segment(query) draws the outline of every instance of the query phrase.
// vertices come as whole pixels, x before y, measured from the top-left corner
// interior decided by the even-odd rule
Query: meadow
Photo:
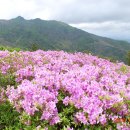
[[[33,52],[27,51],[11,52],[4,50],[6,51],[0,51],[0,130],[69,130],[130,130],[130,66],[128,66],[123,63],[113,63],[108,60],[97,57],[90,54],[80,53],[81,52],[73,53],[69,53],[62,51],[48,51],[38,50]]]

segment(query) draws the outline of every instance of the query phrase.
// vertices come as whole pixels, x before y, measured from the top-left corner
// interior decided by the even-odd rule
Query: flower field
[[[62,51],[47,51],[37,50],[39,51],[31,52],[28,51],[24,52],[16,52],[0,51],[0,129],[11,130],[15,129],[28,130],[130,130],[130,67],[122,63],[113,63],[107,60],[99,58],[90,54],[78,53],[69,53]]]

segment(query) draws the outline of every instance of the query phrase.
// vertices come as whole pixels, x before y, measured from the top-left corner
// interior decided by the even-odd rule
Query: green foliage
[[[88,50],[84,50],[83,53],[90,54],[88,53],[92,53],[92,52]]]
[[[30,48],[31,51],[34,51],[38,50],[38,45],[34,43],[33,43]]]
[[[16,84],[15,80],[15,76],[13,74],[9,74],[8,72],[8,74],[4,74],[0,73],[0,87],[2,87],[6,88],[8,86],[6,85],[11,85],[12,86]]]
[[[19,113],[14,109],[13,108],[8,102],[4,102],[6,103],[0,104],[0,130],[21,130],[19,129],[24,130],[22,129],[27,130],[35,130],[37,126],[36,122],[34,123],[33,121],[31,125],[26,125],[21,121],[20,117],[21,117]],[[30,117],[24,114],[23,117],[24,119],[28,119]],[[31,120],[36,121],[35,117]]]
[[[130,51],[128,51],[127,54],[127,63],[130,67]]]
[[[128,68],[124,65],[122,65],[120,69],[122,71],[120,72],[127,73],[128,72]]]
[[[0,50],[4,51],[7,50],[11,52],[16,51],[17,51],[17,52],[21,50],[20,48],[16,48],[7,46],[2,46],[1,44],[0,49]]]
[[[17,113],[7,101],[6,103],[0,104],[0,130],[2,130],[9,127],[15,128],[13,127],[16,126],[16,125],[19,121],[19,116],[18,111]]]

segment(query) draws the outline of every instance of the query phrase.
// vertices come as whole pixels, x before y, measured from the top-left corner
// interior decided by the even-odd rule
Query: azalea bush
[[[69,53],[62,51],[45,51],[39,50],[34,52],[25,51],[16,52],[0,51],[0,107],[3,112],[0,113],[1,119],[3,115],[5,106],[9,113],[0,124],[4,129],[21,129],[54,130],[113,130],[130,130],[130,67],[122,63],[113,63],[108,60],[96,57],[90,54],[80,53]],[[13,114],[12,123],[8,121]]]

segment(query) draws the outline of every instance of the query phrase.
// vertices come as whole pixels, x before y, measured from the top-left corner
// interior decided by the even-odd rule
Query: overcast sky
[[[0,19],[9,19],[14,18],[18,16],[22,16],[26,19],[40,18],[46,20],[57,20],[65,22],[71,25],[82,29],[88,32],[103,36],[105,36],[117,39],[128,40],[130,41],[130,0],[0,0]]]

